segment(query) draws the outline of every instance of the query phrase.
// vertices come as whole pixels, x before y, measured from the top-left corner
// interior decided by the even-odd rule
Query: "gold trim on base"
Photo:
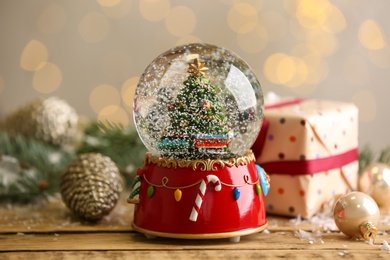
[[[175,238],[182,239],[214,239],[229,238],[248,235],[260,232],[264,230],[268,227],[268,223],[267,222],[263,225],[259,227],[250,229],[246,229],[232,232],[217,233],[197,234],[175,233],[171,233],[155,231],[145,229],[141,228],[134,224],[134,221],[132,224],[133,229],[138,232],[148,235],[159,237]]]
[[[228,167],[247,165],[254,161],[255,161],[255,157],[252,151],[250,149],[247,154],[244,156],[226,159],[213,159],[197,160],[178,160],[169,158],[155,157],[150,152],[146,153],[144,161],[144,165],[152,163],[157,165],[160,167],[177,169],[175,168],[191,168],[195,170],[199,169],[201,171],[216,171],[219,169],[215,166],[218,165],[223,169],[225,166]]]

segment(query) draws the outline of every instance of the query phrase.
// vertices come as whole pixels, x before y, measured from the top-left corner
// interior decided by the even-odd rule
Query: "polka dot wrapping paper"
[[[265,106],[265,122],[258,138],[253,147],[258,163],[271,177],[271,188],[265,200],[267,213],[279,215],[309,217],[321,210],[323,206],[331,201],[336,194],[343,194],[356,188],[358,175],[358,110],[356,106],[350,103],[316,100],[289,100],[274,104]]]

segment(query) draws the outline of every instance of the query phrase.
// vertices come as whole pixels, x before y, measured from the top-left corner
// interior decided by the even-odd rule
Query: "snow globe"
[[[148,150],[144,160],[144,167],[138,169],[128,201],[135,204],[133,226],[134,230],[143,233],[148,237],[163,237],[193,239],[229,238],[237,243],[241,236],[263,231],[267,226],[264,201],[269,189],[269,178],[259,165],[255,165],[255,158],[250,148],[256,139],[263,121],[263,94],[256,76],[247,64],[235,54],[227,49],[208,44],[193,43],[176,47],[163,53],[150,63],[142,75],[136,89],[133,110],[135,124],[140,138]]]

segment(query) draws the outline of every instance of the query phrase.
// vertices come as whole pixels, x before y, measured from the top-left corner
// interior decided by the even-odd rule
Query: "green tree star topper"
[[[164,157],[171,157],[179,159],[203,159],[213,157],[218,157],[228,151],[229,137],[229,130],[227,124],[227,118],[223,113],[223,107],[217,93],[217,88],[210,84],[210,80],[203,75],[208,69],[203,62],[196,59],[190,65],[188,71],[190,74],[183,83],[185,87],[181,89],[174,102],[168,108],[168,115],[170,119],[170,123],[166,128],[158,144],[163,153]]]

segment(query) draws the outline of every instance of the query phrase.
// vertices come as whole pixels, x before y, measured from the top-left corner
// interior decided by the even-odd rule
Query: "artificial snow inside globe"
[[[213,238],[230,238],[234,241],[239,241],[240,236],[250,234],[264,230],[267,226],[264,203],[269,187],[269,179],[266,173],[256,164],[254,155],[250,149],[257,137],[263,121],[263,95],[259,82],[250,67],[238,56],[227,49],[207,44],[196,43],[176,47],[164,53],[151,62],[141,77],[134,98],[134,118],[137,130],[148,151],[145,156],[144,167],[139,169],[128,201],[135,204],[133,228],[149,237],[159,236],[164,237],[196,239]]]

